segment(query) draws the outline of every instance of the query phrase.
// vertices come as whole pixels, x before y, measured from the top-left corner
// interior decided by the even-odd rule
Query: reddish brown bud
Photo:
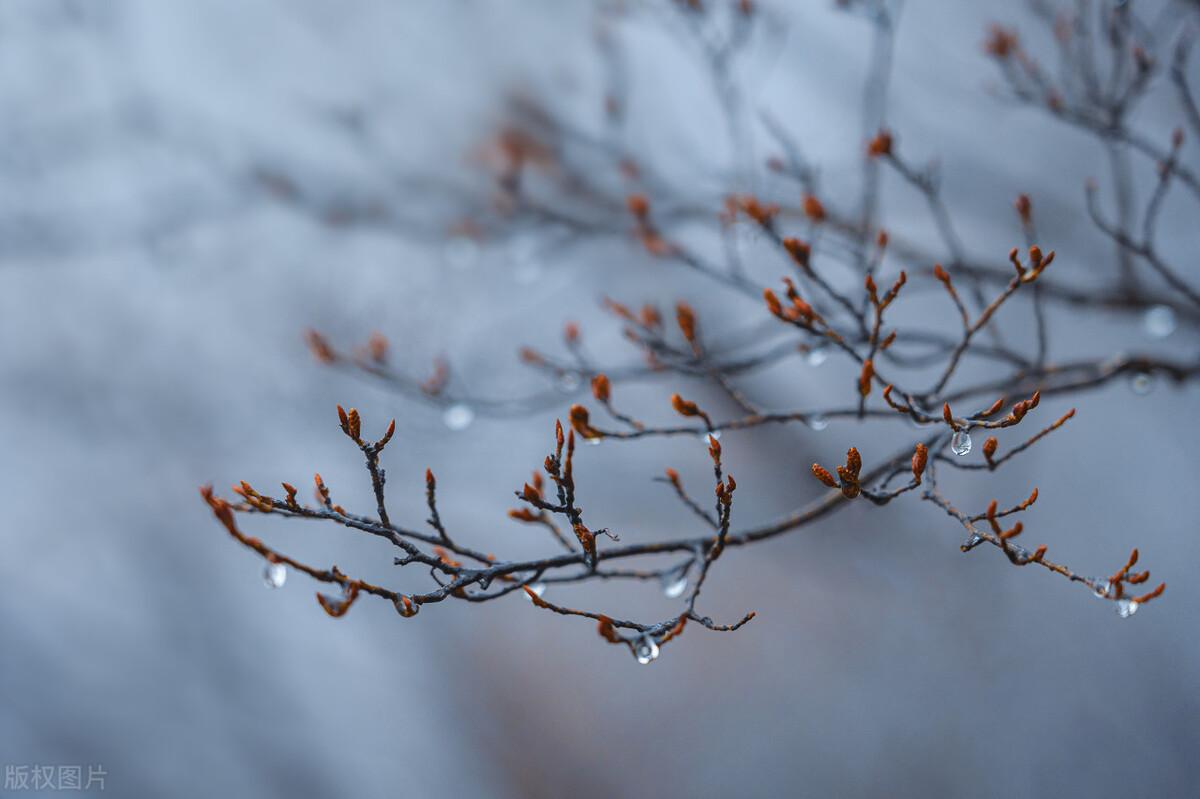
[[[309,329],[305,335],[308,346],[314,357],[318,362],[327,364],[332,363],[337,360],[337,355],[328,342],[320,333],[315,330]]]
[[[1014,207],[1023,224],[1029,225],[1031,221],[1032,204],[1030,199],[1027,194],[1021,193],[1017,198],[1014,204]]]
[[[927,464],[928,451],[925,443],[916,443],[915,450],[911,463],[911,467],[914,479],[917,483],[921,482],[922,476]]]
[[[1007,59],[1018,46],[1018,38],[1015,32],[994,23],[990,28],[988,36],[984,44],[985,52],[994,57],[1001,60]]]
[[[605,374],[601,373],[596,375],[592,378],[591,385],[593,395],[598,401],[607,402],[610,398],[611,388],[609,379]]]
[[[690,342],[694,342],[696,335],[696,320],[694,311],[687,303],[679,302],[676,306],[676,317],[679,328],[685,339]]]
[[[645,195],[641,194],[631,194],[626,199],[627,208],[631,214],[642,221],[648,215],[650,208],[649,202]]]
[[[681,415],[689,417],[700,416],[701,412],[697,404],[683,399],[679,394],[676,393],[671,396],[671,404],[674,410]]]
[[[763,296],[769,311],[776,316],[781,316],[783,311],[781,302],[776,294],[769,288],[763,290]]]
[[[389,345],[388,339],[379,332],[373,332],[368,339],[367,349],[371,359],[377,363],[382,364],[386,362],[388,357]]]
[[[874,158],[891,154],[893,145],[893,136],[887,129],[881,129],[869,143],[867,150],[868,156]]]
[[[849,469],[856,479],[862,469],[862,459],[857,449],[851,446],[847,452],[847,457],[846,464]]]
[[[824,207],[818,198],[811,194],[805,194],[803,198],[803,211],[808,218],[815,223],[819,223],[824,221],[826,217],[826,212]]]
[[[838,482],[829,471],[818,464],[814,463],[811,468],[813,475],[822,483],[831,488],[838,488]]]
[[[859,379],[859,392],[861,396],[865,398],[870,394],[874,372],[873,361],[869,359],[864,362]]]
[[[792,237],[783,238],[782,244],[797,264],[806,269],[808,268],[811,255],[811,248],[808,243]]]

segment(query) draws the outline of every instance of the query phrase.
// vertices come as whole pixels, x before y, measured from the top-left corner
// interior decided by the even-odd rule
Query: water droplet
[[[827,428],[829,424],[828,418],[820,414],[815,414],[807,417],[807,424],[813,431],[821,431]]]
[[[473,240],[466,236],[454,236],[443,246],[443,258],[450,267],[459,270],[464,270],[473,266],[479,258],[479,245]]]
[[[281,588],[285,584],[287,576],[287,570],[285,565],[281,563],[272,563],[268,562],[264,567],[262,575],[263,581],[268,588],[275,589]]]
[[[392,601],[398,613],[405,618],[410,618],[416,615],[419,611],[420,606],[411,600],[411,598],[403,595],[400,595]]]
[[[1137,611],[1139,607],[1139,603],[1131,599],[1123,598],[1116,601],[1116,612],[1120,618],[1128,618],[1134,615]]]
[[[590,446],[598,446],[602,441],[602,437],[596,436],[598,437],[583,438],[584,443]]]
[[[1093,591],[1096,596],[1103,599],[1107,598],[1110,590],[1111,590],[1111,583],[1107,581],[1103,582],[1097,582],[1092,584]]]
[[[972,441],[969,433],[965,430],[956,430],[953,435],[951,441],[951,447],[953,452],[959,456],[964,456],[970,453],[972,446]]]
[[[639,664],[646,665],[650,663],[658,657],[659,653],[659,647],[650,635],[644,635],[634,644],[634,654]]]
[[[465,429],[470,426],[475,417],[475,413],[471,407],[462,403],[456,403],[446,408],[443,414],[443,421],[447,428],[454,431],[460,431]]]
[[[664,577],[663,584],[663,592],[666,597],[672,599],[679,598],[686,591],[688,584],[688,578],[685,571],[685,573],[673,575],[669,574]]]
[[[1150,337],[1160,339],[1168,337],[1175,331],[1177,324],[1175,312],[1171,307],[1164,305],[1156,305],[1147,310],[1144,315],[1143,320],[1145,331]]]
[[[823,348],[813,348],[807,353],[806,360],[809,366],[817,367],[824,363],[828,357],[828,352]]]
[[[581,380],[578,374],[571,372],[563,372],[558,377],[556,383],[558,389],[564,393],[571,393],[577,390],[581,384]]]
[[[528,589],[539,598],[543,595],[546,589],[546,583],[538,582],[527,585]],[[532,602],[532,599],[526,594],[527,599]]]
[[[1153,390],[1154,384],[1153,376],[1145,372],[1137,372],[1130,377],[1129,384],[1130,388],[1133,393],[1140,396],[1145,396]]]
[[[713,441],[719,441],[721,437],[721,431],[717,430],[708,433],[703,436],[705,440],[706,444],[710,443],[710,439]]]
[[[347,591],[346,586],[338,584],[334,584],[330,587],[339,592],[335,595],[321,593],[317,594],[323,599],[329,613],[338,614],[342,612],[346,604],[347,596]]]

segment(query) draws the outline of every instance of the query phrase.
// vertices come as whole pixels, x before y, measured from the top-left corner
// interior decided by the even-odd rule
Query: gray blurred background
[[[387,453],[393,518],[420,525],[426,465],[439,475],[443,519],[465,542],[512,557],[550,551],[548,541],[504,518],[512,493],[548,451],[551,422],[568,407],[447,430],[440,411],[313,363],[301,335],[310,326],[345,344],[386,332],[400,364],[419,373],[444,353],[470,391],[500,396],[542,386],[514,357],[521,343],[558,353],[562,323],[577,319],[597,360],[635,361],[594,300],[605,292],[627,302],[689,300],[721,330],[752,310],[618,242],[544,253],[485,245],[468,266],[447,256],[437,220],[453,203],[426,184],[475,185],[467,153],[503,118],[506,98],[519,91],[593,125],[600,77],[589,3],[75,0],[6,0],[0,7],[0,475],[6,499],[0,530],[0,763],[104,765],[107,792],[121,796],[933,796],[1200,795],[1200,673],[1196,390],[1162,385],[1139,397],[1123,385],[1042,404],[1044,420],[1077,405],[1080,415],[1001,477],[946,482],[963,507],[1013,503],[1041,487],[1025,536],[1085,574],[1111,573],[1135,544],[1168,593],[1130,620],[1052,574],[1012,568],[995,550],[959,553],[961,530],[928,503],[855,504],[815,527],[725,557],[706,586],[702,610],[722,622],[754,608],[760,617],[735,635],[691,629],[648,669],[596,638],[593,624],[538,612],[518,596],[480,606],[447,602],[407,621],[369,597],[338,621],[325,616],[298,575],[277,592],[262,587],[259,561],[227,538],[195,493],[201,483],[307,484],[318,469],[347,508],[372,507],[360,459],[336,428],[335,403],[358,406],[370,431],[396,416],[399,430]],[[968,251],[995,259],[1021,240],[1010,203],[1027,190],[1061,275],[1092,282],[1112,275],[1112,253],[1082,213],[1083,179],[1105,176],[1101,149],[1088,137],[988,95],[997,75],[979,46],[992,18],[1029,25],[1023,5],[909,1],[898,31],[890,119],[908,156],[939,160]],[[859,88],[866,69],[866,26],[822,1],[766,4],[784,22],[751,63],[751,106],[770,109],[820,165],[831,198],[853,198],[859,176]],[[700,173],[729,153],[715,104],[673,38],[644,28],[629,35],[635,145],[679,174]],[[582,505],[629,542],[698,534],[691,519],[650,479],[668,465],[705,486],[706,454],[697,440],[588,447],[577,460]],[[739,481],[735,527],[763,522],[820,494],[806,467],[858,444],[869,464],[912,431],[871,432],[836,423],[823,431],[775,429],[725,438],[727,464]],[[412,591],[424,583],[395,571],[387,546],[320,525],[249,519],[246,529],[303,558]],[[1138,319],[1091,313],[1055,317],[1053,358],[1145,351],[1195,357],[1195,329],[1152,340]],[[854,371],[834,359],[816,368],[795,359],[747,381],[748,389],[785,407],[827,404],[846,397]],[[653,585],[551,590],[558,599],[642,618],[665,618],[672,606]],[[936,247],[920,198],[889,175],[883,182],[887,225]],[[1162,238],[1195,283],[1195,202],[1178,195],[1168,209]],[[295,175],[318,209],[280,203],[254,179],[266,169]],[[622,395],[656,421],[669,421],[668,385],[645,384]],[[396,218],[358,226],[321,214],[321,203],[396,209]],[[1176,123],[1174,105],[1148,104],[1137,121],[1160,138]],[[915,290],[906,314],[946,314],[944,296]],[[756,273],[767,283],[783,271],[778,260]]]

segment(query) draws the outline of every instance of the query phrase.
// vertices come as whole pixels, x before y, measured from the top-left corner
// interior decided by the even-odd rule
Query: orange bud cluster
[[[832,474],[818,463],[812,464],[811,470],[814,476],[825,485],[831,488],[840,488],[844,497],[852,499],[858,496],[862,490],[858,480],[863,463],[857,448],[851,447],[848,451],[845,465],[837,467],[838,480],[835,480]]]
[[[1040,390],[1038,390],[1027,400],[1020,401],[1013,406],[1009,415],[1001,421],[1001,426],[1009,426],[1018,424],[1030,410],[1037,407],[1040,401]]]
[[[362,443],[360,435],[361,431],[361,420],[358,411],[352,407],[348,412],[339,404],[337,407],[341,428],[344,434],[360,445]]]
[[[814,320],[820,321],[821,319],[810,305],[800,297],[792,280],[785,277],[786,295],[791,304],[785,308],[776,293],[768,288],[764,290],[763,297],[769,311],[776,317],[789,322],[801,322],[806,325],[810,325]]]
[[[1044,255],[1039,247],[1035,245],[1029,248],[1028,255],[1030,263],[1028,268],[1023,265],[1019,257],[1019,252],[1017,248],[1013,248],[1009,254],[1009,259],[1016,271],[1019,279],[1022,283],[1033,283],[1040,275],[1053,261],[1056,253],[1052,250]]]

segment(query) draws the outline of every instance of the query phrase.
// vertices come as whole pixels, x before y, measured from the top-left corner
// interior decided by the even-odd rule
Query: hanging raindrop
[[[644,635],[634,644],[634,654],[639,664],[646,665],[655,660],[659,654],[659,646],[650,635]]]
[[[1138,372],[1131,376],[1129,383],[1130,388],[1133,393],[1140,396],[1145,396],[1153,390],[1154,384],[1153,376],[1145,372]]]
[[[821,431],[827,428],[829,424],[828,418],[820,414],[813,414],[806,419],[807,424],[813,431]]]
[[[266,586],[271,589],[276,589],[280,588],[285,584],[287,576],[287,570],[285,565],[281,563],[275,563],[269,562],[264,567],[262,575],[263,581]]]
[[[598,437],[583,438],[584,443],[590,446],[598,446],[602,441],[602,437],[596,436]]]
[[[537,582],[538,583],[533,583],[527,586],[530,591],[539,598],[543,595],[546,589],[545,583]],[[532,602],[532,599],[526,594],[527,599]]]
[[[972,441],[969,433],[965,430],[956,430],[953,435],[951,441],[951,447],[953,452],[959,456],[964,456],[970,453],[972,446]]]
[[[706,444],[710,443],[710,439],[713,441],[719,441],[721,437],[721,431],[715,430],[704,434],[704,437]]]
[[[1093,591],[1096,596],[1103,599],[1106,599],[1111,589],[1111,583],[1107,581],[1103,582],[1099,582],[1092,584]]]
[[[1124,598],[1116,601],[1116,612],[1120,618],[1128,618],[1134,615],[1137,611],[1139,607],[1139,603],[1134,600]]]
[[[1175,312],[1171,307],[1164,305],[1156,305],[1147,310],[1144,315],[1143,322],[1146,333],[1153,338],[1160,339],[1168,337],[1175,331],[1177,324]]]
[[[448,429],[455,431],[460,431],[465,429],[470,426],[475,417],[475,412],[470,406],[463,403],[456,403],[446,408],[443,414],[443,422]]]
[[[666,597],[673,599],[681,597],[687,589],[688,583],[688,578],[685,570],[681,573],[665,575],[663,579],[663,592]]]
[[[809,366],[818,367],[826,361],[828,357],[828,352],[823,348],[812,348],[807,354],[806,361]]]

